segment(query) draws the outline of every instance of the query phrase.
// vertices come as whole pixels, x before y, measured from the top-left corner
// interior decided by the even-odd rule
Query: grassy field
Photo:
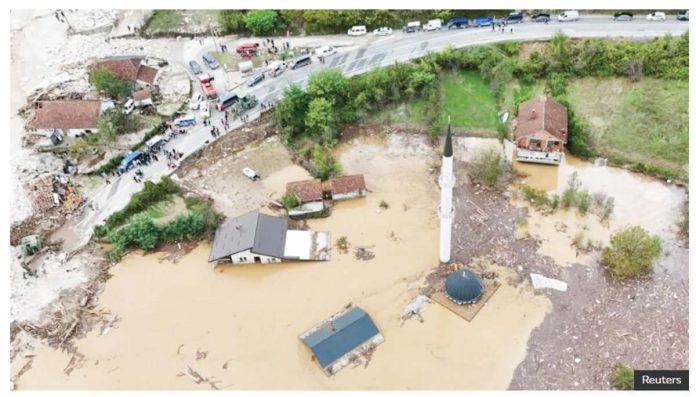
[[[663,168],[683,177],[688,178],[688,97],[688,82],[661,80],[645,78],[638,82],[633,83],[626,79],[596,79],[588,78],[577,80],[571,83],[568,90],[570,100],[576,112],[586,123],[590,134],[592,147],[598,154],[618,163],[641,163],[649,166]]]
[[[442,107],[439,117],[446,121],[447,117],[451,116],[452,127],[476,128],[496,130],[498,123],[498,109],[497,102],[487,83],[477,71],[463,71],[459,73],[449,73],[442,76],[440,81],[442,85]]]
[[[219,30],[218,10],[180,10],[162,9],[160,10],[155,10],[148,21],[144,30],[144,34],[155,34],[165,32],[175,32],[195,34],[209,33],[211,26]]]
[[[425,109],[426,101],[423,99],[418,99],[411,102],[388,106],[377,112],[369,114],[368,119],[364,121],[371,123],[388,124],[426,124]]]
[[[155,10],[151,18],[148,23],[148,32],[155,32],[159,31],[168,30],[178,27],[182,22],[182,15],[178,11],[174,10]]]

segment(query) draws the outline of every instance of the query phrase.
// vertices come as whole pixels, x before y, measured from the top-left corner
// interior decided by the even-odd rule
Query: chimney
[[[532,109],[531,118],[532,119],[536,119],[536,109]]]

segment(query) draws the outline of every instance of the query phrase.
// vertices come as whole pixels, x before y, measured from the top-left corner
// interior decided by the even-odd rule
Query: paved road
[[[570,37],[614,37],[647,38],[661,36],[666,34],[679,35],[688,30],[688,23],[674,20],[650,22],[638,17],[632,22],[613,22],[609,16],[585,18],[577,22],[560,23],[555,21],[545,24],[527,22],[509,26],[507,32],[492,31],[490,27],[474,28],[449,31],[423,32],[408,34],[399,32],[389,37],[371,38],[363,46],[335,54],[324,64],[317,62],[297,70],[288,70],[276,78],[269,78],[252,89],[240,86],[239,93],[254,93],[261,102],[270,103],[277,101],[286,87],[293,83],[304,86],[309,75],[319,69],[327,67],[338,67],[347,75],[359,74],[376,67],[385,66],[423,56],[428,53],[438,51],[448,46],[459,47],[478,45],[507,40],[529,40],[548,39],[560,31]],[[93,227],[100,223],[112,213],[124,207],[132,194],[141,189],[141,184],[134,181],[130,172],[98,190],[90,200],[97,209],[84,208],[80,215],[73,218],[57,232],[57,236],[75,236],[75,238],[66,238],[64,249],[70,251],[79,248],[89,240]],[[198,150],[212,140],[208,127],[199,124],[187,134],[176,138],[168,143],[167,148],[183,151],[186,156]],[[161,158],[160,162],[152,164],[144,170],[146,179],[155,180],[172,172]],[[219,127],[222,114],[214,110],[211,119]],[[231,122],[231,134],[243,124],[239,121]],[[252,120],[259,116],[259,106],[249,115]],[[510,26],[515,33],[509,33]],[[221,91],[223,84],[217,84]]]

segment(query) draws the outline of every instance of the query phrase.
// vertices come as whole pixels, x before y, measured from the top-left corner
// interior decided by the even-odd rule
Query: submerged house
[[[247,263],[267,263],[280,262],[286,260],[314,260],[325,261],[329,260],[330,238],[329,233],[306,230],[288,230],[288,223],[286,219],[263,214],[257,210],[229,220],[220,225],[216,231],[208,262],[220,263],[225,262],[234,264]]]
[[[332,375],[361,356],[385,340],[379,331],[370,316],[361,308],[349,305],[347,308],[333,315],[326,320],[301,335],[300,339],[311,349],[317,361],[328,376]]]
[[[517,123],[514,133],[517,150],[517,160],[523,162],[530,162],[548,164],[559,164],[562,159],[564,149],[568,136],[568,118],[566,108],[557,101],[546,96],[542,96],[524,102],[519,105]]]
[[[350,199],[358,197],[363,197],[366,195],[367,191],[364,178],[362,174],[357,175],[353,175],[340,177],[330,178],[329,182],[331,187],[331,191],[332,199],[336,201]]]
[[[300,200],[300,205],[296,207],[288,209],[288,216],[300,216],[321,213],[324,209],[322,185],[319,179],[310,180],[300,181],[287,183],[286,188],[287,194],[295,193]]]

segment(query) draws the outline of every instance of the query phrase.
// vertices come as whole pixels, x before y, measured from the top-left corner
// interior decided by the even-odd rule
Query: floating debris
[[[551,288],[557,290],[564,292],[567,290],[567,283],[560,280],[545,277],[539,274],[534,273],[530,273],[531,281],[535,289]]]

